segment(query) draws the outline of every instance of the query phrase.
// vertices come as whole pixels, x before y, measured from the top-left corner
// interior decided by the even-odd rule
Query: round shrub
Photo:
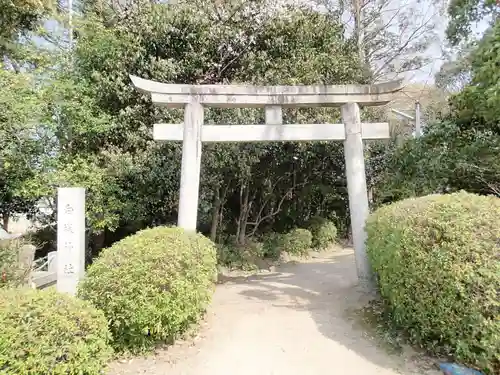
[[[316,249],[325,249],[330,245],[334,243],[337,237],[337,229],[334,223],[324,218],[317,216],[310,219],[308,224],[308,228],[311,232],[313,237],[312,247]]]
[[[258,260],[264,258],[264,253],[263,244],[247,238],[247,241],[243,244],[237,244],[233,242],[229,242],[225,244],[221,244],[217,246],[218,254],[217,253],[218,264],[232,268],[247,270],[252,270],[257,268]]]
[[[103,314],[88,303],[67,295],[60,294],[52,290],[38,290],[25,288],[0,290],[0,373],[8,375],[28,374],[47,375],[88,375],[101,374],[112,352],[108,343],[110,338],[106,320]]]
[[[298,255],[305,255],[312,246],[312,235],[310,231],[306,229],[294,229],[284,235],[283,234],[282,245],[283,250],[291,254]]]
[[[264,254],[265,257],[273,259],[279,259],[281,252],[283,249],[283,245],[284,235],[279,233],[274,232],[270,232],[263,235],[262,239]]]
[[[447,195],[434,195],[401,201],[381,208],[371,215],[367,223],[367,249],[372,266],[377,276],[381,294],[387,304],[391,318],[396,325],[406,330],[412,339],[419,344],[434,351],[453,356],[458,360],[497,374],[500,370],[500,199],[461,192]]]
[[[152,348],[158,342],[171,342],[191,325],[199,320],[211,299],[216,278],[216,246],[207,238],[200,234],[185,232],[182,228],[172,227],[157,227],[141,231],[118,242],[109,248],[104,249],[88,270],[87,275],[80,285],[79,294],[83,299],[88,300],[104,312],[108,320],[114,347],[120,351],[128,350],[136,352]]]

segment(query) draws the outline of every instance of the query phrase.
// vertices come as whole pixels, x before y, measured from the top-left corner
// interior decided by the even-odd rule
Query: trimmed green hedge
[[[308,229],[311,231],[313,240],[312,241],[312,247],[319,250],[324,249],[335,242],[337,238],[337,229],[334,223],[324,218],[317,216],[310,218],[308,225]]]
[[[216,250],[214,244],[208,239],[200,234],[186,232],[180,228],[166,227],[143,230],[116,243],[111,247],[103,250],[100,255],[89,268],[86,277],[81,284],[79,290],[80,297],[91,302],[104,312],[109,321],[115,349],[135,352],[150,349],[158,342],[171,342],[191,325],[200,319],[211,299],[216,278]]]
[[[447,195],[434,195],[401,201],[381,208],[371,215],[367,223],[367,250],[374,270],[378,279],[381,294],[387,304],[393,324],[407,331],[413,341],[433,351],[452,356],[459,360],[495,374],[500,372],[500,199],[461,192]]]
[[[310,231],[306,229],[297,228],[290,231],[282,236],[282,249],[286,252],[295,255],[306,255],[312,246],[312,241],[313,237]]]
[[[26,288],[0,288],[0,373],[7,375],[33,374],[40,375],[100,375],[113,351],[108,343],[110,336],[104,315],[89,304],[68,295],[60,294],[52,290],[38,290]]]

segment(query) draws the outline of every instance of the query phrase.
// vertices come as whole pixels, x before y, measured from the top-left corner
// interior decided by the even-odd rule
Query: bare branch
[[[268,194],[266,199],[261,206],[257,215],[257,218],[260,218],[265,208],[271,199],[272,198],[271,194]],[[291,175],[291,173],[287,173],[286,175],[282,176],[279,178],[277,180],[272,186],[271,188],[271,192],[273,192],[276,187],[279,183],[281,181],[286,177],[292,176]],[[258,228],[258,225],[261,223],[255,224],[257,223],[247,223],[247,225],[256,225]]]
[[[382,66],[377,69],[374,74],[375,77],[379,76],[388,65],[392,62],[399,56],[400,56],[401,52],[405,50],[412,41],[423,35],[423,32],[417,35],[417,33],[418,33],[427,26],[431,19],[428,20],[428,21],[422,24],[413,31],[403,44],[403,45],[398,48],[395,53],[382,64]]]
[[[251,226],[252,224],[253,228],[249,235],[250,237],[255,235],[260,224],[265,221],[273,217],[279,213],[283,204],[286,199],[295,189],[303,186],[309,182],[306,180],[298,184],[295,184],[288,189],[286,191],[281,198],[278,203],[276,209],[271,209],[270,213],[262,217],[258,216],[255,222],[250,222],[246,224]],[[261,206],[259,213],[260,215],[263,211]]]

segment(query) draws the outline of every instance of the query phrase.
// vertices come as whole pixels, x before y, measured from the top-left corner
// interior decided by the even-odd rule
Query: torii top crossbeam
[[[392,99],[392,95],[403,88],[402,80],[393,81],[370,85],[308,85],[286,86],[260,86],[238,85],[204,85],[170,84],[153,81],[130,75],[132,82],[138,90],[151,96],[153,103],[173,108],[182,108],[186,104],[190,103],[194,98],[201,104],[213,107],[261,107],[273,105],[278,105],[284,107],[317,107],[340,106],[345,103],[354,102],[364,106],[377,106],[389,103]]]

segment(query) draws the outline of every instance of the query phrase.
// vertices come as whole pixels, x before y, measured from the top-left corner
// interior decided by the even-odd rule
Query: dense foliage
[[[424,136],[417,139],[407,141],[387,154],[385,158],[385,167],[380,174],[376,194],[379,201],[393,201],[409,197],[437,193],[464,190],[475,193],[500,195],[500,167],[495,161],[500,153],[500,137],[488,132],[479,132],[475,130],[462,129],[455,123],[448,121],[429,125]]]
[[[264,3],[252,2],[224,6],[208,1],[181,4],[174,7],[146,4],[122,20],[119,14],[112,28],[92,22],[84,27],[76,53],[77,78],[87,77],[95,88],[99,107],[115,119],[114,125],[105,131],[93,145],[98,156],[98,163],[112,170],[119,189],[125,192],[119,199],[122,204],[115,209],[118,220],[139,226],[172,223],[176,220],[180,163],[180,146],[172,143],[162,145],[151,141],[150,125],[159,121],[181,121],[182,112],[155,108],[149,101],[130,87],[128,73],[166,82],[191,83],[211,83],[240,82],[273,84],[362,82],[365,78],[360,66],[352,63],[356,47],[343,38],[342,25],[322,14],[305,9],[290,9],[287,14],[266,11]],[[202,167],[199,229],[215,240],[222,240],[229,235],[234,235],[238,244],[270,226],[286,231],[316,214],[330,215],[339,210],[339,217],[345,218],[345,192],[334,188],[344,182],[341,144],[290,143],[286,144],[229,144],[204,145]],[[262,123],[263,110],[226,110],[206,109],[206,123]],[[335,121],[339,111],[325,110],[289,110],[285,112],[285,122]],[[319,173],[324,167],[332,171],[327,175]],[[328,58],[333,52],[336,56],[335,61]]]
[[[401,201],[379,209],[372,214],[367,224],[367,247],[372,266],[377,275],[381,294],[387,303],[392,322],[405,329],[413,340],[426,348],[446,354],[496,374],[500,369],[500,332],[498,292],[500,288],[500,263],[498,245],[500,222],[500,199],[461,192],[447,195],[433,195]]]
[[[497,68],[500,63],[500,22],[496,22],[485,34],[470,57],[471,70],[472,74],[470,82],[463,90],[452,98],[451,102],[457,122],[463,128],[472,128],[482,131],[491,131],[500,136],[500,97],[498,93],[500,89],[500,73]]]
[[[46,197],[53,202],[56,186],[79,185],[87,188],[90,242],[96,250],[144,227],[176,223],[180,167],[180,145],[175,143],[158,144],[151,139],[151,127],[154,122],[181,122],[182,112],[153,107],[150,101],[131,87],[128,73],[165,82],[190,83],[213,83],[244,82],[260,84],[356,83],[367,81],[366,72],[355,61],[356,45],[344,37],[344,26],[332,17],[304,8],[288,8],[282,11],[270,11],[263,2],[224,4],[207,0],[173,5],[145,3],[124,13],[117,9],[95,10],[88,2],[84,19],[75,20],[78,31],[71,67],[66,63],[65,55],[59,55],[64,71],[47,73],[43,76],[56,84],[44,88],[41,115],[48,122],[40,124],[42,134],[50,134],[49,140],[36,138],[36,146],[44,146],[42,154],[51,158],[39,159],[35,151],[25,150],[23,154],[35,159],[37,168],[15,180],[10,177],[6,192],[26,205],[13,207],[11,211],[26,212],[37,198]],[[218,144],[204,145],[198,229],[219,243],[232,234],[239,244],[274,227],[280,233],[302,225],[312,216],[319,215],[333,219],[343,232],[348,225],[342,143],[314,143],[254,144]],[[206,109],[206,123],[262,123],[263,110],[236,110]],[[337,122],[340,114],[336,109],[291,109],[284,112],[285,122]],[[23,113],[35,112],[24,107]]]
[[[34,120],[35,116],[40,116],[42,111],[41,94],[35,86],[34,77],[30,75],[17,74],[13,71],[5,70],[4,64],[0,63],[0,92],[10,94],[0,97],[0,215],[3,220],[2,224],[7,227],[8,219],[16,213],[32,212],[34,203],[31,197],[22,196],[21,191],[26,188],[26,182],[33,178],[38,170],[37,166],[45,151],[43,142],[44,136]]]
[[[103,250],[100,255],[88,269],[86,277],[79,287],[79,296],[103,311],[108,320],[114,347],[119,350],[141,351],[150,348],[160,341],[169,342],[176,338],[201,317],[211,298],[216,275],[216,252],[214,244],[202,235],[188,233],[179,228],[169,227],[158,227],[144,230],[115,243],[112,247]]]
[[[244,244],[237,244],[233,238],[231,238],[225,243],[219,244],[217,247],[217,256],[218,264],[225,266],[231,269],[233,268],[245,270],[254,270],[264,264],[264,258],[276,258],[269,256],[272,254],[267,254],[265,244],[251,239],[246,240]],[[275,251],[279,251],[276,248]]]
[[[449,24],[447,26],[446,35],[448,39],[452,44],[456,45],[469,37],[472,31],[473,26],[479,22],[485,22],[489,17],[489,21],[493,24],[497,22],[497,18],[500,13],[500,7],[498,1],[494,0],[453,0],[448,3],[448,13],[450,20]]]
[[[97,375],[101,374],[112,352],[108,343],[110,337],[106,320],[103,314],[84,302],[67,295],[59,294],[52,290],[16,289],[0,289],[0,367],[2,374],[11,375],[26,374],[49,375]]]
[[[24,256],[23,252],[27,243],[21,240],[15,239],[11,240],[0,240],[0,288],[26,285],[30,277],[31,265],[23,261],[22,257]]]
[[[18,44],[26,35],[42,26],[43,22],[56,8],[56,2],[49,0],[43,0],[39,1],[31,0],[14,0],[10,1],[0,1],[0,23],[2,27],[0,31],[0,55],[9,57],[10,62],[16,65],[16,68],[19,68],[17,59],[22,56],[23,48],[19,48]]]
[[[281,243],[282,249],[287,252],[294,255],[305,255],[312,246],[313,242],[313,236],[309,230],[305,229],[297,228],[290,231],[282,236]]]
[[[313,237],[312,242],[312,246],[316,249],[325,249],[330,245],[334,243],[337,238],[337,229],[334,223],[321,217],[316,216],[310,219],[308,223],[308,229],[310,230]]]
[[[273,259],[278,259],[283,251],[287,251],[283,247],[283,234],[274,232],[269,232],[262,236],[261,240],[263,245],[263,250],[264,256]]]
[[[497,66],[500,62],[500,54],[498,50],[500,39],[500,23],[497,22],[489,29],[468,58],[471,62],[470,71],[471,81],[464,89],[450,98],[450,113],[439,121],[427,125],[423,136],[417,139],[407,139],[394,147],[385,149],[377,160],[376,197],[377,203],[433,193],[448,192],[463,190],[480,194],[494,194],[500,197],[500,170],[497,162],[500,151],[500,118],[498,101],[499,79]]]

